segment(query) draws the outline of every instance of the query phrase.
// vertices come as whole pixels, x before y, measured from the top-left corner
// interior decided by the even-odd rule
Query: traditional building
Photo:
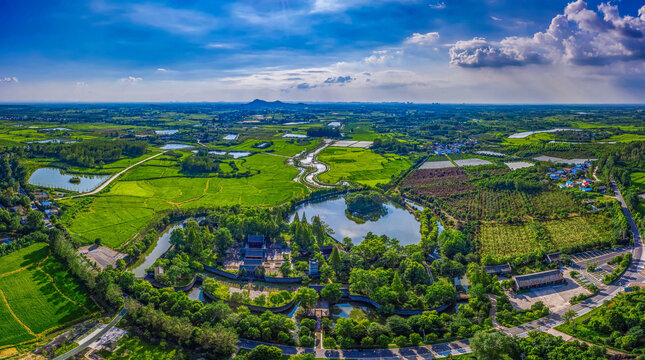
[[[263,235],[249,235],[245,249],[244,260],[243,264],[239,267],[244,269],[249,275],[255,272],[256,267],[262,266],[266,256],[266,245],[265,240]]]
[[[561,272],[557,269],[530,274],[514,276],[512,279],[514,280],[514,286],[515,290],[522,290],[540,287],[544,286],[564,283],[564,278]]]
[[[505,275],[511,273],[512,271],[510,264],[506,263],[506,264],[499,265],[487,266],[485,268],[485,272],[488,274],[501,275]]]

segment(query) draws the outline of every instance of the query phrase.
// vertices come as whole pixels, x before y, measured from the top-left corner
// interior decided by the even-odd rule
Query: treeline
[[[409,142],[405,142],[394,139],[384,139],[378,138],[373,141],[371,148],[374,152],[381,154],[388,153],[393,153],[401,155],[406,155],[412,152],[417,151],[418,146]]]
[[[330,127],[324,126],[322,127],[314,127],[307,129],[307,136],[310,137],[329,137],[333,138],[341,136],[340,129],[334,127]]]
[[[196,154],[198,155],[188,157],[182,161],[181,166],[183,172],[188,173],[193,173],[197,174],[202,173],[216,173],[220,171],[219,164],[217,163],[211,158],[207,154],[204,156],[200,156],[200,154]]]
[[[71,165],[86,167],[100,167],[107,163],[113,162],[119,160],[122,156],[133,157],[138,157],[146,153],[147,143],[142,141],[108,140],[92,140],[69,144],[46,144],[40,143],[30,144],[28,151],[33,155],[49,157],[54,158]]]

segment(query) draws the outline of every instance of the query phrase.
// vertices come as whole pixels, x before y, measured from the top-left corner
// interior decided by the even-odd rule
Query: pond
[[[150,253],[146,255],[144,261],[139,265],[135,268],[131,269],[137,278],[141,278],[145,277],[146,273],[146,269],[150,267],[154,264],[157,259],[167,252],[171,245],[170,242],[170,235],[173,230],[184,226],[185,221],[174,225],[166,229],[157,240],[156,244],[153,245],[154,247]]]
[[[250,155],[252,153],[248,152],[236,151],[231,151],[233,152],[229,152],[228,155],[233,157],[235,159],[245,157]]]
[[[171,150],[182,149],[187,148],[194,147],[193,145],[181,144],[167,144],[161,147],[160,148],[164,150]]]
[[[77,175],[65,174],[61,169],[55,168],[40,168],[33,172],[28,181],[29,184],[51,188],[57,188],[71,191],[82,192],[92,191],[108,179],[110,175]],[[79,178],[81,182],[77,183],[71,183],[70,179],[74,177]]]
[[[332,313],[335,317],[340,318],[360,320],[365,318],[367,313],[369,309],[368,306],[356,304],[351,302],[345,303],[340,303],[333,305],[332,309]]]
[[[339,241],[346,237],[351,238],[354,244],[359,244],[368,232],[378,235],[386,235],[389,237],[398,239],[401,245],[418,244],[420,240],[420,224],[410,212],[399,206],[389,202],[385,204],[388,213],[375,221],[366,221],[365,223],[359,224],[347,218],[345,214],[346,206],[344,198],[333,198],[319,202],[310,202],[299,205],[296,210],[301,218],[305,213],[309,222],[313,216],[317,216],[335,232],[334,237]],[[295,213],[290,216],[290,222],[295,217]]]

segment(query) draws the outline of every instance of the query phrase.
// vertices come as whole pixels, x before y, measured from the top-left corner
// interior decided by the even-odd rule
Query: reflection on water
[[[28,181],[29,184],[51,188],[56,188],[79,192],[85,192],[92,191],[108,179],[109,175],[78,175],[64,174],[61,169],[53,168],[40,168],[33,172]],[[80,183],[71,183],[70,178],[80,178]]]
[[[181,144],[167,144],[159,148],[165,150],[171,150],[188,148],[193,147],[193,145]]]
[[[137,278],[143,278],[146,274],[145,270],[153,265],[155,261],[165,253],[171,246],[170,241],[170,236],[173,230],[183,226],[186,222],[182,222],[171,227],[166,230],[158,239],[152,251],[147,255],[142,263],[135,268],[131,269]]]
[[[341,303],[333,306],[332,313],[335,317],[342,318],[357,320],[358,321],[364,319],[368,310],[368,306],[362,306],[351,303]]]
[[[378,235],[387,235],[388,237],[398,239],[401,245],[418,244],[420,240],[420,224],[410,212],[392,203],[386,203],[387,214],[383,216],[376,221],[366,221],[365,223],[359,224],[347,218],[345,214],[346,207],[344,198],[336,198],[320,202],[300,204],[296,209],[301,219],[305,213],[309,221],[314,216],[318,215],[335,233],[333,236],[339,241],[346,237],[351,238],[354,244],[359,244],[368,232]],[[295,217],[291,215],[290,222]]]

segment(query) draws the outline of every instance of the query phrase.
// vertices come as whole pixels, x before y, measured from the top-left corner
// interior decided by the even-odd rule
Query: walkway
[[[143,163],[159,156],[165,153],[167,151],[163,151],[140,161],[127,167],[114,175],[105,182],[95,189],[89,192],[75,195],[67,197],[57,198],[54,200],[69,199],[86,196],[91,195],[95,195],[101,191],[113,181],[121,175],[131,169]]]
[[[122,309],[112,320],[109,324],[86,340],[78,346],[64,354],[57,357],[53,360],[65,360],[73,357],[85,350],[87,347],[115,326],[123,317],[126,313],[126,309]]]
[[[643,255],[643,246],[641,236],[616,184],[612,180],[612,186],[632,229],[634,245],[631,249],[633,257],[632,263],[621,277],[611,285],[604,287],[594,296],[580,303],[552,313],[542,318],[511,328],[498,328],[501,332],[520,337],[526,337],[530,331],[537,330],[553,333],[552,329],[563,323],[563,315],[569,310],[575,311],[577,316],[581,316],[602,305],[604,301],[609,300],[624,291],[626,287],[633,283],[642,283],[645,279],[640,273],[643,269],[645,262]],[[438,344],[397,349],[363,350],[359,349],[351,350],[331,350],[306,348],[269,344],[265,344],[282,348],[284,355],[292,355],[306,353],[313,353],[318,358],[341,359],[347,358],[356,359],[429,359],[446,357],[450,355],[457,355],[471,352],[468,340],[461,340]],[[239,348],[251,349],[262,343],[241,338],[238,344]]]

